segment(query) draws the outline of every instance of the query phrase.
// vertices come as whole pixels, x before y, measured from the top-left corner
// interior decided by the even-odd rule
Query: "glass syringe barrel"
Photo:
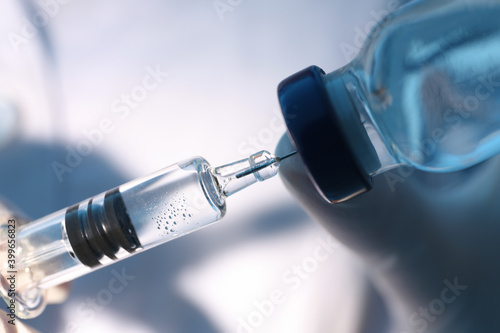
[[[193,231],[218,220],[225,214],[225,203],[208,163],[202,158],[197,157],[171,166],[145,177],[130,182],[40,219],[21,228],[17,236],[20,261],[17,266],[20,275],[18,279],[18,290],[37,288],[45,289],[73,279],[111,263]]]
[[[221,219],[226,212],[225,198],[257,182],[265,180],[277,175],[280,159],[266,151],[261,151],[239,161],[213,168],[201,157],[192,158],[163,169],[145,177],[130,182],[23,226],[17,235],[18,245],[18,277],[17,288],[21,293],[36,289],[45,289],[71,280],[104,266],[201,228]],[[0,272],[5,277],[8,270],[5,265]],[[33,299],[29,294],[25,299]]]
[[[45,303],[44,290],[76,278],[139,252],[199,229],[221,219],[225,213],[225,198],[257,182],[266,180],[277,174],[280,161],[292,154],[279,159],[265,150],[239,161],[213,168],[200,156],[178,163],[145,177],[135,180],[20,227],[16,237],[17,262],[14,269],[4,262],[0,269],[0,294],[9,305],[10,300],[7,277],[16,269],[16,296],[17,315],[22,318],[31,318],[41,313]],[[1,229],[0,249],[6,248],[5,230]]]

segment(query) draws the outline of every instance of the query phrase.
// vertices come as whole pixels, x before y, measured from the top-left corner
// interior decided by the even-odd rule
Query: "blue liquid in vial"
[[[371,108],[368,112],[392,153],[399,160],[421,169],[433,171],[451,171],[463,169],[493,156],[500,150],[500,23],[500,7],[484,1],[472,6],[461,3],[445,2],[433,9],[432,14],[419,16],[419,11],[434,5],[432,1],[426,1],[408,7],[395,17],[386,19],[372,35],[371,39],[353,65],[351,72],[360,84],[364,97]]]

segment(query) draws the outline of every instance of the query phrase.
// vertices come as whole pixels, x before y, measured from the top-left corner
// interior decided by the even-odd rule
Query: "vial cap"
[[[340,110],[334,107],[327,93],[324,80],[325,72],[317,66],[311,66],[283,80],[278,87],[278,97],[291,140],[301,157],[311,180],[322,196],[329,202],[337,203],[347,200],[372,188],[371,178],[363,168],[356,156],[356,153],[351,147],[345,134],[349,129],[349,122],[342,122],[344,112],[352,112],[352,110]]]

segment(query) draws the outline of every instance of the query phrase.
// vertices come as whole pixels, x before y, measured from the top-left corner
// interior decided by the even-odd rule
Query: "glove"
[[[340,241],[361,257],[368,275],[386,303],[395,332],[455,332],[500,332],[500,325],[497,317],[500,312],[500,262],[497,258],[500,248],[500,158],[496,157],[467,170],[451,173],[434,173],[419,171],[406,167],[400,167],[375,177],[372,191],[340,204],[330,204],[321,197],[310,180],[300,157],[296,155],[282,162],[280,173],[285,185],[313,218],[319,222]],[[276,155],[281,156],[295,149],[285,135],[278,145]]]

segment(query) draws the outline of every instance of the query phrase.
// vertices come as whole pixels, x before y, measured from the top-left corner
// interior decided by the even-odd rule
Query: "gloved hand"
[[[500,261],[498,257],[500,250],[500,158],[496,157],[472,168],[459,172],[442,174],[422,172],[405,167],[374,177],[374,186],[371,191],[341,204],[329,204],[322,199],[307,176],[299,154],[282,162],[280,173],[287,187],[313,217],[322,224],[341,242],[358,254],[366,265],[367,273],[386,302],[396,332],[462,333],[467,332],[500,332]],[[283,136],[278,146],[276,155],[281,156],[293,150],[287,136]]]

